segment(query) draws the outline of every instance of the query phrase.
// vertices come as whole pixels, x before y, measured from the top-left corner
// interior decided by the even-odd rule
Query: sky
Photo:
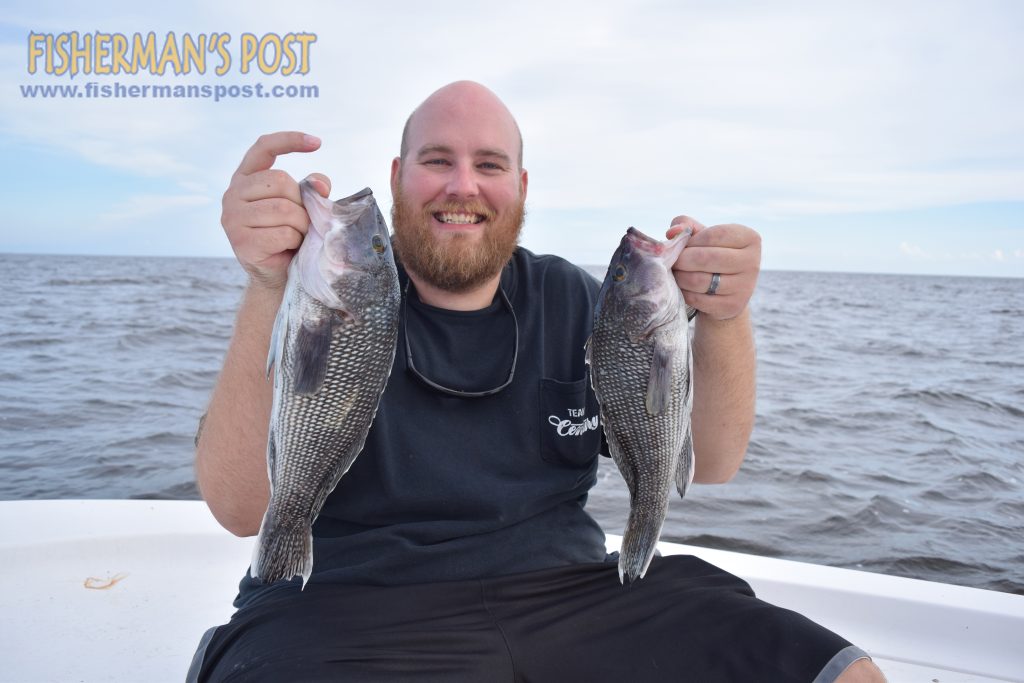
[[[300,129],[324,140],[317,153],[281,157],[276,165],[299,179],[316,170],[331,176],[336,197],[372,186],[386,215],[390,207],[388,173],[406,116],[431,92],[452,80],[473,79],[495,90],[516,116],[524,137],[524,165],[531,176],[522,244],[535,252],[558,254],[580,264],[606,264],[627,226],[662,235],[675,215],[691,215],[705,224],[742,223],[761,233],[765,269],[1024,277],[1024,2],[924,2],[561,2],[279,2],[65,3],[14,0],[0,14],[0,202],[0,252],[231,257],[220,223],[220,198],[245,151],[263,132]],[[228,69],[217,76],[212,52],[205,73],[47,74],[43,57],[32,58],[30,34],[58,36],[74,31],[83,34],[155,34],[160,47],[167,36],[227,34]],[[27,86],[106,85],[317,86],[316,98],[26,97]],[[243,36],[311,35],[304,74],[242,70]]]

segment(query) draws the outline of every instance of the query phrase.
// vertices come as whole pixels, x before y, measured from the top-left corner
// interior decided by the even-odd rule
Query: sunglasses
[[[499,386],[481,391],[470,391],[455,389],[445,386],[427,377],[415,367],[410,340],[410,331],[408,311],[409,290],[411,283],[411,279],[406,282],[403,294],[403,306],[402,317],[405,327],[405,351],[408,370],[419,380],[427,386],[435,390],[450,396],[461,398],[475,398],[491,396],[500,392],[509,386],[513,382],[518,357],[519,345],[519,330],[517,317],[509,299],[503,288],[499,285],[498,293],[501,301],[510,314],[515,328],[513,355],[507,379]]]

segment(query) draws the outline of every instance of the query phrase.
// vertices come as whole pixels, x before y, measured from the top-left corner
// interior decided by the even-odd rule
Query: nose
[[[458,164],[453,168],[449,177],[446,189],[448,195],[456,197],[472,197],[478,195],[478,188],[475,170],[471,164]]]

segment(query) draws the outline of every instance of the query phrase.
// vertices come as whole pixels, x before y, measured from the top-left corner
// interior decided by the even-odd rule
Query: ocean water
[[[694,487],[685,500],[672,500],[663,539],[1024,594],[1024,279],[965,278],[764,271],[753,304],[759,357],[757,422],[746,461],[730,485]],[[0,499],[57,498],[199,498],[192,470],[192,437],[225,351],[245,278],[232,260],[12,255],[0,256]],[[628,493],[612,461],[605,458],[587,507],[609,533],[621,533],[628,510]]]

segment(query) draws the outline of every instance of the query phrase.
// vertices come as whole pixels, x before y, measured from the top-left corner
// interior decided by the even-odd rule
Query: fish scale
[[[287,467],[277,467],[272,480],[283,482],[322,480],[330,483],[323,487],[279,486],[275,502],[279,507],[294,506],[310,508],[305,501],[316,497],[309,494],[333,487],[354,461],[358,452],[355,448],[366,435],[363,427],[373,418],[382,386],[366,386],[359,392],[346,385],[346,379],[364,371],[368,377],[387,377],[392,361],[374,350],[379,346],[395,342],[380,332],[387,328],[373,321],[369,324],[339,327],[332,340],[330,358],[321,396],[297,396],[280,415],[274,426],[275,432],[286,434],[283,444],[290,449],[324,453],[344,453],[335,461],[328,459],[310,459],[278,461],[291,465],[300,464],[303,469],[291,479]],[[285,372],[284,393],[293,391],[291,377]],[[289,429],[290,424],[298,427]]]
[[[630,511],[620,552],[619,568],[620,580],[642,578],[652,560],[668,508],[672,481],[682,497],[692,481],[693,457],[690,418],[692,399],[692,363],[686,307],[670,269],[689,235],[685,234],[668,243],[659,243],[631,228],[614,254],[597,302],[592,335],[587,344],[587,360],[591,367],[591,381],[600,406],[600,412],[611,455],[626,482],[630,495]]]
[[[268,364],[274,368],[274,396],[268,440],[268,471],[271,493],[250,568],[253,577],[269,582],[301,576],[305,585],[313,569],[312,526],[325,501],[361,452],[391,371],[397,342],[400,293],[395,265],[384,221],[368,189],[334,203],[321,199],[306,183],[299,184],[312,226],[290,266],[288,284],[275,325]]]

